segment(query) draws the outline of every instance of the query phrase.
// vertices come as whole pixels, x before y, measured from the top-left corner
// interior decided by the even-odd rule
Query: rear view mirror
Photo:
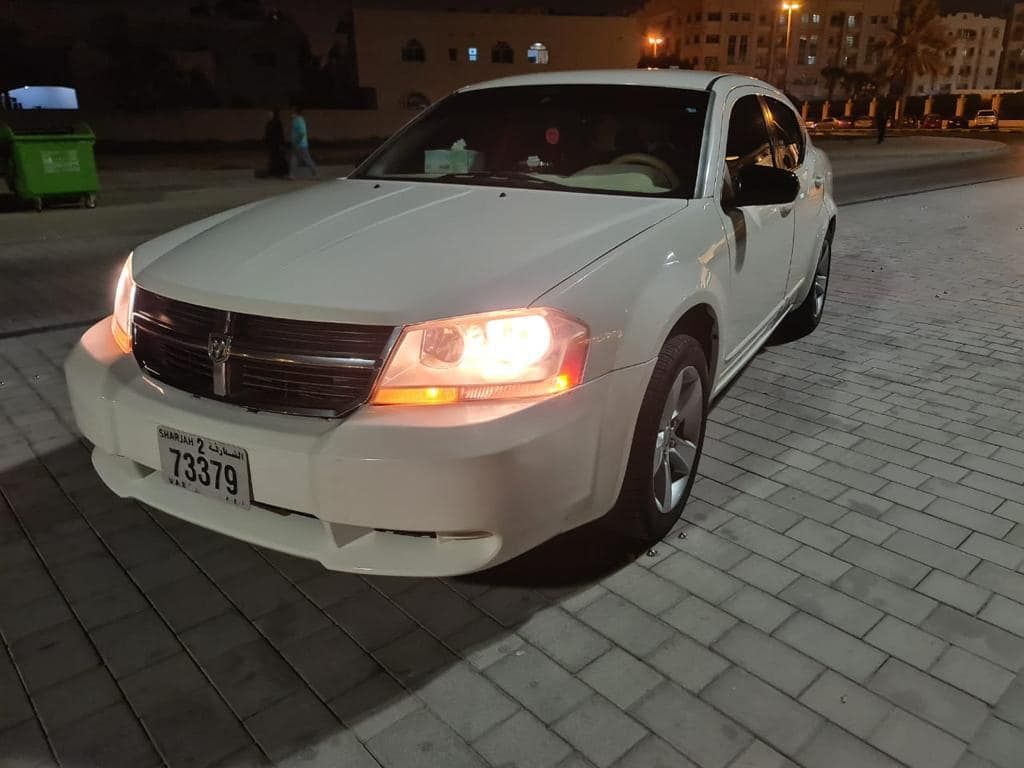
[[[738,175],[733,203],[735,207],[779,205],[794,202],[799,194],[799,181],[796,175],[790,171],[769,166],[750,165],[742,169]]]

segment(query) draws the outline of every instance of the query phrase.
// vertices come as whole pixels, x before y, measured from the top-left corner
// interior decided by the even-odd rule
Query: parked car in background
[[[814,126],[813,130],[822,131],[829,131],[839,129],[847,129],[852,127],[853,123],[849,118],[843,117],[828,117],[817,121]]]
[[[783,341],[813,332],[825,308],[836,214],[830,160],[806,137],[791,102],[776,88],[748,77],[679,70],[607,70],[526,75],[467,86],[421,113],[345,178],[223,212],[138,245],[126,259],[117,284],[112,315],[88,329],[65,363],[73,411],[101,479],[116,493],[229,536],[320,562],[333,571],[438,577],[487,568],[598,517],[639,543],[660,540],[676,525],[696,477],[710,405],[776,331]]]
[[[945,128],[950,129],[967,129],[969,126],[969,122],[967,118],[962,116],[954,116],[945,119]]]
[[[994,110],[990,109],[984,109],[977,112],[974,122],[974,127],[979,128],[985,128],[993,130],[998,129],[999,123],[998,113]]]
[[[875,127],[875,118],[865,115],[856,117],[853,121],[853,127],[859,129],[870,129]]]
[[[922,123],[922,127],[925,129],[934,130],[943,128],[944,120],[942,115],[935,113],[931,113],[924,116]]]

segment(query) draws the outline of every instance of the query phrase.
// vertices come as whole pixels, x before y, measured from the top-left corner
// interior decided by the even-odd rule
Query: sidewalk
[[[997,141],[935,136],[889,137],[879,146],[874,135],[860,137],[834,137],[812,139],[816,145],[825,151],[832,162],[836,176],[848,177],[885,171],[916,168],[933,165],[991,158],[1012,152],[1007,145]]]

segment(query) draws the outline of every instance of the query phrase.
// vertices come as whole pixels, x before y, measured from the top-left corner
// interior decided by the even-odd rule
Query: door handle
[[[824,179],[821,177],[814,177],[813,182],[816,189],[822,188]]]

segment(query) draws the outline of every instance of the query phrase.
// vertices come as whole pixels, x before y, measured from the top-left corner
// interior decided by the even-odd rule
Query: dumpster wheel
[[[91,209],[96,207],[96,197],[95,193],[89,193],[83,196],[83,205],[87,208]]]

